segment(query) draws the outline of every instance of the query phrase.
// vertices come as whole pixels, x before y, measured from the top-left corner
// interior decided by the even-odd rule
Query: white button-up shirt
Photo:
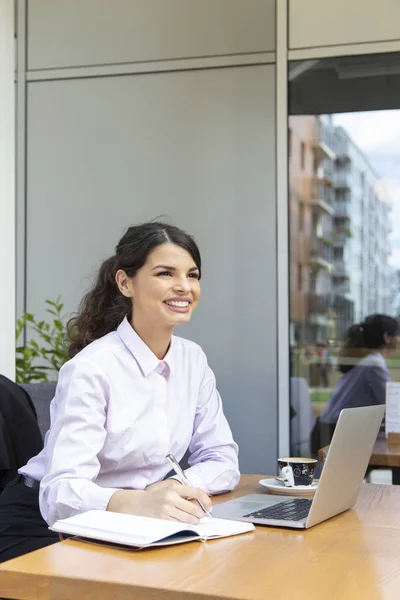
[[[213,494],[233,489],[239,481],[238,450],[223,412],[221,399],[215,386],[215,378],[200,347],[193,342],[173,336],[169,350],[162,362],[157,358],[125,319],[117,330],[90,344],[60,369],[55,397],[50,404],[51,428],[46,434],[44,449],[18,471],[41,482],[39,500],[42,515],[51,526],[55,521],[91,509],[105,509],[115,489],[141,489],[163,479],[171,469],[165,455],[171,453],[180,461],[188,449],[190,467],[185,472],[192,485]]]

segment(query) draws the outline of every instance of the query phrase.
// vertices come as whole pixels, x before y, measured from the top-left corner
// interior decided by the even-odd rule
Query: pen
[[[184,472],[172,454],[168,454],[166,457],[170,463],[180,482],[184,485],[192,486],[191,485]],[[212,517],[211,513],[207,511],[202,502],[196,499],[195,499],[204,512],[208,517]]]

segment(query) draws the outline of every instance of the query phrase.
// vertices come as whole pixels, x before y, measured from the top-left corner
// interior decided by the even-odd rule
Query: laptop
[[[264,494],[251,494],[214,506],[212,513],[214,517],[245,521],[260,525],[307,529],[353,507],[356,502],[385,411],[385,405],[343,409],[340,414],[316,491],[313,499],[287,496],[276,496]]]

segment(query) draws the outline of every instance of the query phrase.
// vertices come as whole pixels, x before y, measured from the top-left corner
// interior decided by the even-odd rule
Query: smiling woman
[[[188,288],[187,280],[195,280],[198,291],[192,310],[187,311],[188,316],[185,320],[175,321],[171,325],[188,321],[197,303],[200,291],[199,281],[201,276],[201,257],[197,245],[192,237],[173,225],[157,222],[150,222],[128,228],[116,247],[115,255],[103,262],[92,290],[83,298],[78,315],[69,324],[69,336],[71,341],[69,352],[71,358],[91,342],[116,329],[125,315],[134,327],[145,327],[148,331],[161,326],[165,330],[166,306],[159,305],[167,300],[183,300]]]
[[[71,359],[61,368],[55,396],[51,404],[51,425],[42,451],[19,470],[19,475],[0,496],[0,562],[57,541],[58,537],[48,530],[48,524],[90,509],[107,510],[195,523],[211,508],[209,495],[232,490],[239,481],[237,448],[224,415],[214,376],[201,349],[197,344],[173,335],[175,325],[189,322],[200,296],[201,256],[194,239],[179,228],[159,222],[151,222],[129,228],[117,246],[115,254],[102,264],[92,290],[84,297],[78,314],[69,325]],[[165,479],[170,470],[167,455],[172,454],[179,460],[189,451],[189,467],[185,472],[191,486],[183,485],[174,479]],[[200,504],[189,502],[187,498],[197,499]]]
[[[200,294],[200,270],[193,257],[186,249],[172,242],[160,244],[152,250],[143,266],[132,279],[122,268],[118,270],[115,277],[119,289],[122,295],[132,301],[132,307],[131,322],[134,329],[160,359],[164,357],[169,344],[172,329],[175,325],[188,322],[197,305]]]

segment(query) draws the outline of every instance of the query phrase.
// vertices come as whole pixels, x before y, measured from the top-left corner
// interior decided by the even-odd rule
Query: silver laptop
[[[303,529],[311,527],[353,507],[356,502],[385,410],[384,404],[379,406],[345,409],[341,411],[326,459],[320,480],[313,499],[285,496],[276,496],[264,494],[252,494],[214,506],[212,515],[216,517],[251,522],[255,524]]]

